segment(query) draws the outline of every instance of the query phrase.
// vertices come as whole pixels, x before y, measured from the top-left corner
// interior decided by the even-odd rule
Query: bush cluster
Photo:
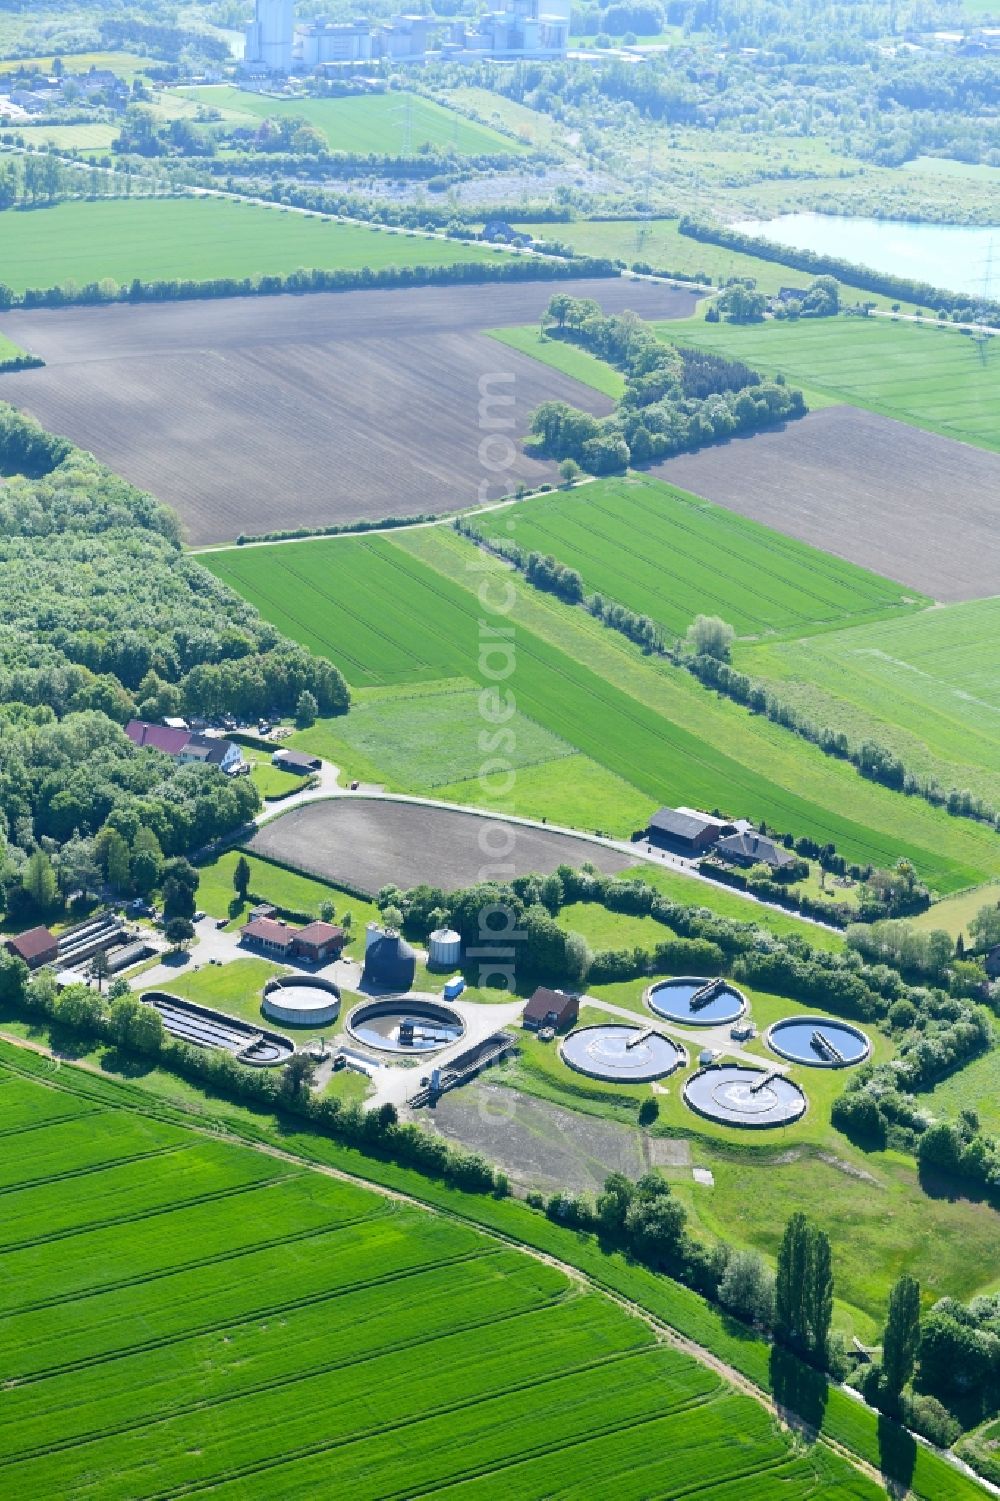
[[[806,408],[801,392],[764,381],[744,364],[702,351],[689,354],[660,340],[652,328],[630,313],[605,317],[596,301],[556,294],[546,311],[551,335],[580,345],[626,374],[626,389],[612,416],[602,420],[560,401],[543,402],[532,415],[531,428],[535,448],[544,455],[574,461],[593,474],[617,472],[631,463],[653,461],[804,415]]]

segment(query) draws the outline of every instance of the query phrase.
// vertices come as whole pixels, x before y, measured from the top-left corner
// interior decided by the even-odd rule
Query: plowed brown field
[[[520,451],[529,412],[543,399],[563,399],[601,415],[612,410],[609,399],[484,336],[482,329],[536,321],[556,289],[597,298],[607,311],[631,308],[647,317],[681,316],[692,307],[691,293],[646,283],[601,280],[416,289],[16,313],[4,320],[5,333],[46,360],[46,368],[3,377],[0,393],[178,510],[192,544],[231,540],[240,534],[457,508],[474,502],[484,481],[488,497],[554,477],[554,466],[533,461]],[[481,412],[482,381],[494,403]]]
[[[848,405],[816,411],[787,427],[670,459],[652,471],[667,481],[943,601],[969,600],[1000,591],[1000,456]]]

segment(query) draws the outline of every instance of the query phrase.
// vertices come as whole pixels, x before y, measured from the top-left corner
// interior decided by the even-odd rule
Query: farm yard
[[[697,613],[718,614],[744,636],[809,629],[834,622],[881,615],[911,604],[901,587],[655,479],[636,477],[604,480],[575,489],[532,498],[517,505],[487,514],[477,525],[489,537],[514,539],[522,548],[550,555],[581,573],[587,592],[595,591],[655,620],[668,634],[682,634]]]
[[[908,616],[797,639],[737,646],[736,661],[743,670],[774,683],[783,696],[855,741],[869,736],[893,747],[908,766],[937,773],[943,785],[965,787],[1000,804],[1000,771],[996,741],[1000,728],[1000,597],[926,610]]]
[[[207,196],[168,199],[124,199],[65,202],[27,213],[11,212],[4,224],[4,279],[13,290],[113,280],[121,285],[131,281],[240,279],[291,273],[301,268],[358,270],[398,266],[440,266],[497,260],[497,252],[484,246],[419,235],[400,234],[279,208]]]
[[[604,872],[617,872],[631,865],[629,855],[586,840],[527,826],[502,825],[473,814],[412,803],[359,796],[322,801],[292,810],[258,830],[248,845],[253,853],[297,867],[332,883],[347,881],[373,894],[389,883],[405,889],[425,882],[453,889],[485,879],[484,869],[512,865],[515,874],[548,874],[564,863],[575,866],[589,859]]]
[[[833,843],[848,859],[885,866],[905,853],[934,888],[942,893],[987,879],[996,863],[996,834],[858,777],[854,770],[764,719],[707,693],[685,670],[642,657],[637,649],[584,614],[536,591],[449,529],[435,527],[362,540],[349,538],[205,554],[203,561],[285,632],[339,664],[352,686],[476,679],[482,609],[473,587],[493,575],[513,592],[509,621],[517,630],[516,668],[511,682],[520,712],[648,798],[647,813],[663,802],[722,808]],[[478,782],[479,761],[466,782],[449,784],[449,795],[467,803],[498,807]],[[608,829],[616,812],[597,796],[581,828]],[[348,596],[339,585],[346,575],[357,585]],[[386,715],[386,741],[400,740]],[[371,745],[366,758],[378,765],[377,748]]]
[[[776,1483],[791,1501],[832,1485],[839,1495],[870,1501],[878,1490],[826,1449],[795,1447],[760,1405],[726,1387],[716,1374],[658,1340],[648,1326],[552,1267],[462,1225],[285,1161],[216,1140],[131,1108],[136,1094],[68,1068],[44,1081],[21,1072],[17,1051],[5,1046],[0,1096],[12,1109],[5,1117],[4,1202],[2,1322],[9,1351],[7,1397],[1,1418],[3,1488],[13,1494],[137,1498],[195,1489],[292,1497],[312,1495],[331,1477],[358,1497],[414,1494],[461,1481],[482,1487],[498,1469],[523,1498],[549,1496],[567,1450],[621,1497],[681,1496],[707,1481],[750,1498],[770,1496]]]
[[[560,397],[602,415],[612,402],[485,337],[480,331],[500,321],[537,320],[552,295],[552,282],[275,297],[9,314],[0,325],[6,335],[46,360],[46,369],[4,376],[3,394],[177,510],[193,544],[232,541],[240,534],[452,509],[474,502],[483,481],[490,495],[555,477],[555,467],[516,451],[500,475],[483,467],[479,452],[481,388],[514,439],[526,428],[528,412],[543,399]],[[608,308],[634,307],[654,317],[690,306],[687,292],[610,280],[560,284],[573,294],[599,296]],[[437,243],[389,238],[391,244]],[[218,463],[220,441],[228,462]]]
[[[344,98],[282,98],[246,92],[227,85],[212,85],[178,89],[177,94],[209,109],[221,109],[228,119],[257,124],[266,119],[290,118],[307,122],[324,134],[330,152],[399,156],[428,149],[465,155],[518,154],[526,150],[523,141],[472,120],[419,95],[398,91]]]
[[[1000,571],[1000,541],[992,501],[1000,481],[1000,456],[850,406],[834,406],[811,413],[791,426],[671,458],[651,469],[658,477],[868,569],[890,576],[914,591],[942,601],[967,600],[995,593]],[[941,496],[949,497],[948,526],[941,529]]]
[[[663,324],[658,331],[672,342],[689,343],[746,362],[768,376],[779,370],[790,382],[807,390],[812,407],[818,394],[825,402],[844,402],[955,439],[1000,452],[995,414],[1000,397],[1000,341],[988,338],[984,346],[955,330],[871,317],[776,321],[749,326],[688,320]]]

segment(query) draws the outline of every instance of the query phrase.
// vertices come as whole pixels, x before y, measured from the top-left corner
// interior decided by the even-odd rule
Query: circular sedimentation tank
[[[747,1008],[746,999],[736,987],[727,981],[705,977],[682,976],[655,983],[648,988],[645,994],[646,1003],[652,1011],[664,1019],[688,1026],[717,1026],[730,1024],[739,1019]]]
[[[799,1119],[806,1109],[806,1097],[798,1085],[782,1075],[740,1065],[723,1063],[706,1066],[688,1079],[683,1088],[684,1101],[697,1114],[721,1124],[742,1128],[763,1129],[788,1125]]]
[[[860,1063],[868,1057],[871,1051],[870,1039],[860,1029],[847,1022],[812,1016],[785,1018],[773,1024],[765,1035],[766,1044],[782,1058],[807,1066],[830,1068],[846,1067]]]
[[[560,1045],[560,1054],[569,1067],[590,1077],[613,1082],[632,1083],[648,1082],[665,1076],[687,1059],[683,1048],[653,1029],[636,1026],[608,1024],[581,1028],[570,1033]]]
[[[290,975],[269,980],[263,989],[262,1010],[266,1016],[285,1025],[306,1026],[319,1026],[328,1024],[338,1017],[340,1006],[340,991],[334,983],[320,977]]]
[[[357,1006],[347,1020],[347,1030],[357,1042],[382,1051],[404,1054],[417,1054],[437,1050],[459,1040],[464,1033],[465,1027],[460,1015],[449,1006],[423,998],[402,996],[383,1001],[369,1001]]]

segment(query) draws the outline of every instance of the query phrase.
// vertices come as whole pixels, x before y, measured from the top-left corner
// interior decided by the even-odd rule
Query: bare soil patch
[[[626,854],[586,839],[423,804],[361,797],[345,797],[302,805],[264,825],[249,843],[252,851],[335,883],[346,883],[373,894],[389,883],[405,888],[426,882],[450,891],[486,879],[506,879],[525,874],[551,874],[562,862],[576,867],[588,860],[607,873],[619,872],[633,863]]]
[[[443,1137],[486,1156],[516,1183],[528,1189],[593,1192],[601,1189],[607,1176],[616,1171],[636,1180],[646,1169],[641,1132],[635,1128],[579,1113],[496,1084],[480,1082],[442,1096],[426,1118]]]
[[[684,316],[693,305],[690,292],[641,282],[583,280],[309,295],[12,313],[4,322],[5,334],[46,361],[45,369],[4,376],[1,394],[179,511],[191,544],[233,540],[239,534],[459,508],[475,501],[485,480],[489,499],[522,483],[532,485],[555,476],[555,467],[524,456],[520,444],[531,409],[544,399],[562,399],[603,416],[613,404],[597,392],[484,336],[484,329],[536,321],[555,290],[596,298],[608,312],[631,308],[649,319]],[[485,456],[479,444],[493,438]]]
[[[1000,487],[1000,456],[848,405],[819,410],[783,428],[670,459],[653,470],[660,478],[948,603],[996,594],[1000,572],[1000,527],[996,502]]]

